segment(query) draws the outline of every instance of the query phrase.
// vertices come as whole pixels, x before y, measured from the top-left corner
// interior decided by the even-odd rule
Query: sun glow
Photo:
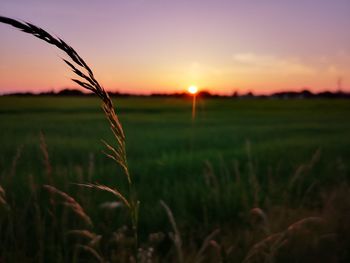
[[[197,86],[192,85],[188,87],[188,92],[191,94],[195,95],[198,91],[198,90]]]

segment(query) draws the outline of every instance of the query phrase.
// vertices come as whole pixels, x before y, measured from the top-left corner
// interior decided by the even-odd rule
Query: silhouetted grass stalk
[[[91,91],[99,97],[102,101],[102,107],[106,117],[108,120],[115,139],[118,146],[114,147],[103,141],[107,150],[106,155],[118,163],[124,172],[127,180],[129,189],[127,197],[119,191],[106,186],[102,186],[97,184],[89,184],[83,186],[92,187],[101,190],[116,193],[115,195],[122,200],[128,209],[129,212],[135,240],[135,252],[137,251],[138,241],[138,236],[137,231],[139,202],[135,197],[135,192],[132,179],[129,171],[126,154],[125,139],[124,131],[117,115],[115,112],[113,103],[109,95],[96,79],[91,69],[75,50],[64,41],[62,39],[53,36],[44,30],[30,23],[22,22],[6,17],[0,16],[0,22],[6,24],[10,25],[24,32],[32,35],[50,44],[55,46],[67,54],[71,61],[64,59],[64,61],[78,77],[78,79],[73,78],[72,81],[73,81],[85,89]]]
[[[162,200],[160,200],[160,203],[161,205],[165,210],[174,232],[170,236],[175,246],[178,259],[178,261],[179,263],[183,263],[184,261],[183,251],[182,246],[182,241],[181,236],[176,223],[175,219],[171,210],[167,204]]]

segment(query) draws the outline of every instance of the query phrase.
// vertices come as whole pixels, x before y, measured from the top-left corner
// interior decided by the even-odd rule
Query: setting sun
[[[189,93],[194,95],[195,94],[199,91],[198,90],[197,86],[191,85],[193,86],[189,86],[188,89],[188,91]]]

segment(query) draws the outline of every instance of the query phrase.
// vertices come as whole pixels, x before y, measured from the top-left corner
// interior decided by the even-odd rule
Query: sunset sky
[[[258,94],[284,90],[299,90],[307,87],[312,91],[337,90],[337,78],[342,78],[342,89],[350,92],[350,0],[129,0],[105,0],[101,1],[73,0],[48,1],[30,0],[2,0],[0,4],[0,15],[31,22],[62,38],[76,49],[93,69],[97,78],[107,90],[140,93],[184,91],[189,85],[196,85],[200,88],[216,93],[232,94],[235,90],[244,93],[250,91]],[[0,93],[24,91],[46,91],[77,87],[69,80],[73,75],[59,58],[63,55],[59,50],[33,37],[18,31],[7,25],[0,24]]]

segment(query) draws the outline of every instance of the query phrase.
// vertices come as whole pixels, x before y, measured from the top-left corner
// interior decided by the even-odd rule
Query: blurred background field
[[[189,251],[197,239],[202,239],[215,228],[227,229],[223,234],[224,242],[229,242],[241,227],[249,224],[247,217],[251,208],[258,207],[275,216],[275,223],[271,225],[271,232],[279,231],[294,220],[321,213],[326,194],[349,182],[350,144],[350,105],[348,100],[298,100],[198,98],[196,120],[191,120],[191,98],[161,98],[132,97],[115,99],[116,110],[125,129],[128,160],[131,172],[135,179],[138,196],[141,201],[140,214],[140,238],[145,242],[149,233],[160,231],[169,232],[171,227],[159,200],[164,200],[170,207],[182,232]],[[42,184],[51,182],[56,187],[75,196],[92,219],[99,222],[96,227],[98,231],[111,232],[125,224],[125,215],[117,209],[109,213],[102,212],[101,203],[116,200],[109,194],[82,188],[72,183],[97,182],[125,190],[126,184],[125,179],[117,165],[102,153],[103,147],[101,139],[113,144],[113,139],[97,99],[86,97],[0,97],[0,183],[6,191],[8,203],[16,204],[19,213],[24,213],[22,219],[30,225],[31,216],[25,215],[25,208],[33,198],[33,184],[38,190]],[[43,137],[47,146],[48,160],[43,156]],[[241,249],[235,258],[242,258],[247,250]],[[44,211],[47,200],[39,198]],[[258,237],[245,241],[251,246]],[[289,209],[299,209],[297,213],[288,213]],[[23,230],[23,237],[31,230]]]

